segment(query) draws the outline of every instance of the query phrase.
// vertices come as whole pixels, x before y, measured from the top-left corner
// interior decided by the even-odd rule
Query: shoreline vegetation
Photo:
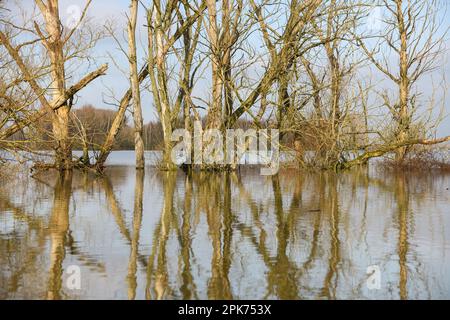
[[[278,149],[295,155],[291,165],[298,169],[331,170],[338,171],[368,164],[371,159],[381,159],[384,166],[402,170],[450,170],[448,155],[450,136],[436,137],[436,130],[445,117],[446,77],[430,89],[423,84],[443,69],[449,25],[444,13],[447,9],[446,1],[396,0],[375,4],[371,1],[317,0],[296,1],[270,0],[260,1],[250,0],[144,1],[130,0],[125,23],[109,21],[99,26],[92,18],[91,1],[87,0],[74,24],[66,25],[57,0],[36,1],[34,10],[0,2],[0,58],[0,149],[11,153],[26,152],[30,155],[51,149],[54,157],[51,161],[34,161],[33,171],[53,169],[62,172],[77,169],[103,174],[108,157],[113,150],[134,150],[137,170],[145,167],[144,150],[160,150],[162,155],[157,167],[162,170],[192,170],[223,171],[236,170],[237,164],[175,164],[171,159],[176,143],[171,136],[178,127],[192,134],[195,122],[200,122],[205,130],[217,130],[223,134],[232,129],[273,129],[279,132]],[[123,72],[130,87],[107,109],[77,105],[77,98],[88,85],[112,78],[111,62]],[[101,41],[114,40],[120,50],[116,52],[102,52]],[[156,120],[144,125],[142,108],[156,110]],[[109,64],[92,63],[100,54],[111,57]],[[137,34],[145,35],[144,52],[138,49]],[[212,141],[204,138],[203,149],[211,148]],[[82,155],[74,159],[72,150],[82,149]],[[248,147],[250,138],[244,137],[244,148]],[[226,152],[222,143],[217,153]],[[0,156],[2,165],[10,161]],[[106,88],[102,95],[114,90]],[[77,70],[88,70],[84,75]]]

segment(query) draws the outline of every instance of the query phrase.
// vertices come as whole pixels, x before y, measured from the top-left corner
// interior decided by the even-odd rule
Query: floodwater
[[[340,174],[326,173],[304,174],[286,170],[273,177],[259,176],[259,170],[243,169],[234,173],[194,173],[191,177],[181,173],[166,173],[147,168],[145,175],[133,168],[133,153],[113,153],[110,162],[117,164],[109,168],[104,178],[76,172],[63,176],[47,173],[31,178],[27,172],[17,173],[18,177],[0,182],[0,299],[430,299],[450,299],[450,175],[439,173],[391,173],[376,168],[360,169]],[[130,165],[118,166],[119,160],[127,158]]]

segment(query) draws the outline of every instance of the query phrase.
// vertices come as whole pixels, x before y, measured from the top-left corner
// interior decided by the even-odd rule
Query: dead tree
[[[280,35],[276,31],[272,36],[264,31],[263,26],[268,24],[260,18],[257,18],[259,22],[264,40],[271,48],[269,58],[265,71],[261,77],[250,91],[245,98],[241,97],[239,99],[240,105],[234,109],[229,118],[230,126],[233,126],[240,117],[245,113],[251,113],[252,116],[251,110],[259,98],[269,94],[274,83],[275,83],[291,70],[292,66],[297,59],[312,48],[321,44],[316,43],[308,44],[303,37],[310,26],[310,23],[316,14],[322,0],[310,0],[306,1],[290,1],[287,21]]]
[[[43,26],[34,20],[31,27],[29,21],[24,21],[25,27],[18,26],[9,21],[5,21],[12,32],[0,31],[0,41],[21,73],[21,81],[27,84],[40,105],[40,109],[34,112],[28,112],[26,116],[15,121],[0,132],[0,140],[6,140],[20,130],[34,123],[46,114],[51,114],[52,124],[52,136],[54,140],[55,160],[53,167],[59,170],[71,170],[73,166],[72,155],[72,140],[69,133],[71,102],[73,96],[97,77],[105,73],[107,66],[102,66],[96,71],[86,76],[78,83],[68,88],[65,63],[92,46],[98,38],[91,38],[89,44],[73,43],[73,37],[76,30],[84,20],[90,1],[88,1],[77,24],[72,29],[65,31],[62,26],[59,14],[58,0],[50,0],[46,1],[36,0],[36,4],[39,9],[43,22]],[[40,44],[44,47],[42,62],[48,59],[49,65],[42,65],[38,72],[28,64],[28,59],[23,57],[21,49],[32,44]],[[18,44],[14,44],[15,37],[11,36],[16,30],[25,31],[34,39]],[[47,73],[50,77],[50,81],[43,87],[42,82],[46,80]],[[32,108],[33,104],[28,106]]]
[[[360,26],[365,13],[363,4],[359,1],[349,1],[334,0],[324,3],[320,10],[321,14],[312,22],[313,26],[311,42],[320,42],[320,46],[302,56],[299,62],[299,68],[296,72],[300,74],[299,78],[306,83],[300,87],[297,110],[300,114],[298,123],[290,124],[287,129],[293,128],[300,141],[306,142],[315,154],[314,162],[320,166],[326,167],[332,165],[345,156],[345,152],[356,147],[350,142],[349,136],[354,136],[359,119],[360,112],[356,109],[358,97],[353,91],[352,82],[364,60],[355,44],[353,35]],[[300,80],[296,77],[290,81],[296,83]]]
[[[102,172],[104,169],[106,160],[111,152],[115,141],[122,127],[123,122],[125,118],[125,113],[129,106],[132,98],[132,89],[130,88],[125,93],[120,100],[117,112],[110,129],[108,132],[104,142],[100,148],[100,152],[95,164],[93,166],[97,171]],[[191,15],[180,23],[173,34],[162,34],[163,38],[160,39],[164,41],[163,50],[160,54],[161,57],[167,55],[174,45],[186,32],[192,25],[196,23],[201,13],[205,10],[206,6],[203,4],[199,6],[198,10],[194,10]],[[149,54],[147,63],[140,69],[138,77],[138,82],[141,83],[150,75],[154,72],[155,65],[153,64],[157,56],[154,51],[153,54]],[[165,157],[170,157],[171,151],[169,142],[172,133],[171,128],[166,126],[165,135],[164,137],[169,148],[165,149],[164,150]],[[149,17],[148,23],[148,28],[152,28],[153,23],[152,15],[149,16],[149,11],[154,5],[158,5],[158,2],[154,2],[150,8],[147,8],[147,17]],[[169,113],[165,108],[164,117],[166,123],[170,120]],[[169,6],[173,6],[179,2],[177,1],[171,1]],[[172,9],[166,12],[172,13],[177,12]],[[151,90],[159,94],[158,89],[155,91]],[[150,35],[153,35],[153,31],[150,31]],[[161,122],[163,122],[161,115],[160,117]],[[162,8],[159,5],[157,8]],[[157,103],[154,96],[155,103]]]
[[[211,68],[211,76],[212,84],[211,101],[208,112],[208,126],[212,128],[228,128],[230,124],[229,119],[233,111],[233,94],[232,63],[233,53],[235,50],[235,46],[246,24],[241,21],[244,7],[242,0],[223,0],[221,4],[213,0],[207,0],[207,21],[206,30],[208,41],[209,53],[209,57]]]
[[[164,141],[163,158],[160,167],[165,170],[172,170],[177,168],[171,159],[172,145],[171,137],[183,103],[185,104],[184,115],[187,120],[190,113],[188,109],[194,107],[190,99],[193,83],[191,75],[192,62],[198,41],[201,24],[199,17],[206,8],[206,4],[203,0],[196,10],[191,5],[184,1],[169,1],[164,7],[161,1],[154,1],[147,12],[148,32],[148,66],[152,97],[162,125]],[[178,93],[177,97],[171,97],[170,91],[171,77],[169,70],[169,55],[177,50],[176,46],[178,38],[182,38],[181,48],[184,52],[184,57],[177,58],[179,64],[177,81]],[[175,30],[173,36],[168,36]],[[183,5],[183,11],[179,6]],[[180,12],[184,11],[184,15]]]
[[[443,29],[438,17],[440,5],[440,0],[423,1],[417,0],[412,1],[398,0],[389,1],[383,0],[381,6],[385,13],[382,30],[386,31],[371,37],[376,37],[379,41],[372,48],[363,37],[359,38],[358,43],[375,67],[387,78],[395,84],[397,92],[396,97],[392,100],[387,93],[382,95],[384,103],[391,113],[395,126],[392,141],[392,146],[399,146],[396,150],[396,161],[401,163],[407,154],[409,142],[422,137],[414,136],[414,125],[413,120],[419,108],[419,96],[421,92],[414,87],[421,78],[434,69],[443,48],[443,41],[447,32]],[[388,55],[394,55],[397,63],[392,63]]]

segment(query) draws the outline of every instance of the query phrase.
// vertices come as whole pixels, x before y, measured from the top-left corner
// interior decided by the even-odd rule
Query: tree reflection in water
[[[48,298],[199,299],[238,299],[242,298],[291,299],[387,298],[402,299],[438,297],[449,298],[450,288],[440,280],[449,276],[449,241],[439,234],[450,229],[450,219],[443,214],[450,201],[444,186],[450,182],[449,177],[381,173],[362,169],[338,175],[330,173],[300,174],[287,171],[272,177],[262,177],[250,170],[237,173],[194,173],[190,174],[135,170],[131,168],[113,168],[107,177],[96,177],[78,173],[19,180],[4,185],[0,199],[0,261],[1,279],[0,298]],[[66,267],[72,263],[81,266],[84,287],[78,292],[66,288],[64,283]],[[366,270],[369,265],[379,265],[382,271],[382,288],[376,292],[368,291]]]

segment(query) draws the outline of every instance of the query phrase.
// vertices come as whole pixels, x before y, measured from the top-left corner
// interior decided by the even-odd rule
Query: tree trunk
[[[136,168],[141,169],[145,168],[143,133],[143,124],[141,104],[140,93],[138,69],[137,64],[136,41],[135,32],[136,34],[136,29],[138,6],[138,0],[131,0],[130,13],[130,18],[128,24],[128,36],[129,52],[130,72],[131,86],[133,102],[133,115],[135,130],[134,136],[135,146]]]
[[[222,63],[224,84],[223,91],[224,89],[224,124],[226,128],[230,128],[230,120],[233,110],[232,80],[232,74],[231,70],[232,66],[231,55],[232,45],[231,14],[232,7],[231,6],[230,0],[224,0],[222,5],[223,19],[223,44],[221,44],[223,51]]]
[[[220,51],[220,43],[217,19],[216,1],[212,0],[207,0],[209,23],[207,30],[209,38],[210,46],[212,77],[212,100],[209,112],[208,113],[208,121],[207,126],[210,128],[219,129],[221,125],[222,109],[223,82],[222,65],[222,61]]]
[[[58,0],[49,0],[47,6],[41,8],[46,24],[46,28],[49,38],[45,41],[45,45],[48,51],[51,63],[51,76],[52,82],[50,87],[51,91],[52,100],[57,101],[65,96],[65,73],[61,22],[59,16]],[[54,112],[52,123],[52,129],[54,138],[56,143],[55,148],[55,166],[60,170],[68,170],[72,169],[72,147],[69,135],[69,119],[70,107],[67,103]]]
[[[398,120],[397,139],[398,143],[402,143],[408,139],[408,135],[410,123],[408,106],[409,94],[408,62],[407,47],[407,32],[404,19],[402,4],[402,0],[397,0],[397,17],[401,43],[400,54],[400,73],[398,117],[397,122]],[[401,147],[396,152],[396,162],[403,162],[407,152],[407,147]]]
[[[285,130],[282,129],[286,127],[283,122],[288,119],[288,112],[290,109],[290,97],[288,89],[289,74],[285,73],[280,77],[278,82],[279,86],[278,91],[278,115],[277,120],[278,124],[278,128],[280,131],[280,140],[282,140],[285,134]]]
[[[342,80],[340,64],[335,50],[337,45],[337,39],[332,39],[333,33],[333,21],[337,14],[336,10],[338,10],[337,7],[336,0],[332,0],[331,2],[329,11],[327,19],[327,32],[326,37],[325,48],[329,64],[331,76],[331,114],[332,134],[334,138],[333,140],[336,141],[338,136],[341,119],[340,101],[341,95],[341,80]]]

